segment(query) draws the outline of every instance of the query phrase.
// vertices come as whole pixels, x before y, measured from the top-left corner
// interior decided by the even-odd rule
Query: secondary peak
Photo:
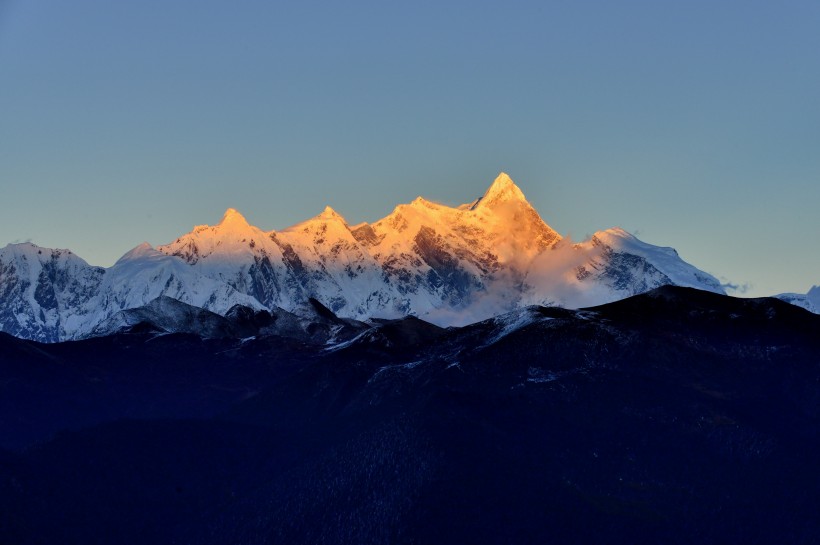
[[[344,218],[331,207],[327,205],[321,213],[317,216],[322,219],[338,219],[344,221]]]
[[[431,207],[436,206],[431,202],[427,200],[421,196],[417,196],[410,204],[412,206],[417,207],[421,206],[426,207]]]
[[[119,264],[134,260],[152,257],[160,254],[152,245],[147,242],[143,242],[129,251],[120,258],[117,262]]]

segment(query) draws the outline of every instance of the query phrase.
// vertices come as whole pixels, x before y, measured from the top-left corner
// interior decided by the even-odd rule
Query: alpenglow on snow
[[[674,249],[650,245],[619,228],[597,232],[587,241],[571,244],[544,222],[507,174],[501,173],[479,199],[453,208],[420,198],[399,206],[381,220],[352,226],[329,206],[311,219],[280,231],[265,231],[249,224],[239,212],[229,208],[218,225],[203,225],[167,244],[155,248],[145,242],[127,253],[110,268],[93,267],[69,251],[46,249],[29,243],[11,244],[0,250],[0,330],[20,337],[50,342],[89,337],[98,325],[123,310],[141,307],[162,296],[224,315],[237,304],[255,309],[282,309],[297,312],[312,296],[340,316],[361,319],[415,315],[440,325],[461,325],[534,303],[575,308],[606,303],[670,284],[724,293],[719,280],[683,261]]]

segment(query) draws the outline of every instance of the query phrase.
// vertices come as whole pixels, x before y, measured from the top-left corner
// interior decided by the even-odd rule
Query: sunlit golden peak
[[[417,206],[422,205],[420,206],[434,207],[436,203],[429,201],[421,196],[417,196],[411,203],[411,205]]]
[[[499,174],[488,189],[487,194],[493,193],[497,193],[509,190],[509,189],[517,187],[513,181],[508,174],[504,172],[500,172]]]
[[[510,185],[514,183],[510,177],[507,173],[502,171],[499,174],[495,180],[494,179],[493,185],[497,184],[501,184]]]
[[[527,201],[524,195],[509,176],[508,174],[501,172],[479,201],[472,208],[487,207],[501,202],[516,201]]]
[[[330,206],[326,206],[323,211],[319,214],[318,218],[325,219],[336,219],[344,221],[344,218]]]
[[[228,208],[225,212],[222,219],[219,224],[219,226],[226,227],[245,227],[250,226],[242,214],[233,208]]]

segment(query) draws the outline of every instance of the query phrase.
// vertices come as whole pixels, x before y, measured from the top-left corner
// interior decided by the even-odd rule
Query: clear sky
[[[650,243],[675,247],[684,259],[726,281],[748,287],[747,296],[806,290],[820,280],[820,1],[664,1],[400,2],[220,1],[0,0],[0,243],[29,240],[44,246],[69,248],[93,264],[108,265],[144,239],[155,245],[169,242],[196,224],[217,223],[226,207],[235,207],[261,229],[280,229],[319,213],[328,203],[352,223],[375,220],[418,195],[449,205],[469,201],[480,195],[501,170],[509,173],[552,228],[577,240],[617,224]]]

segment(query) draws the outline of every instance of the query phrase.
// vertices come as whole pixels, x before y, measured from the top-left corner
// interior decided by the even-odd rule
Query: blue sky
[[[508,172],[553,229],[577,239],[617,224],[650,243],[673,246],[691,263],[725,280],[748,286],[747,296],[807,290],[820,276],[820,2],[389,2],[233,2],[0,0],[0,243],[28,240],[49,247],[68,247],[93,264],[109,265],[143,239],[156,245],[168,242],[197,224],[218,222],[226,207],[238,208],[252,223],[266,229],[283,228],[319,213],[328,203],[353,223],[378,219],[418,195],[453,205],[478,197],[501,170]]]

